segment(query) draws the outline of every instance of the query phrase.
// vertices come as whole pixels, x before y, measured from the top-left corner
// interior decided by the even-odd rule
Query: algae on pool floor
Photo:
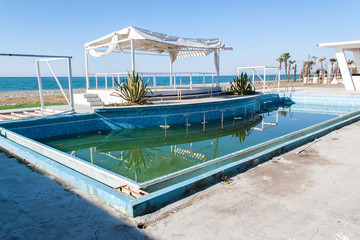
[[[191,123],[190,127],[184,124],[172,125],[168,130],[157,127],[136,128],[116,130],[108,132],[95,132],[44,139],[38,141],[111,171],[140,183],[155,179],[241,150],[299,130],[336,117],[336,115],[293,112],[286,111],[283,109],[266,113],[233,118],[226,118],[222,120],[211,120],[205,123]]]

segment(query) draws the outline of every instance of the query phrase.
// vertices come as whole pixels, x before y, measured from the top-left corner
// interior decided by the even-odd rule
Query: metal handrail
[[[295,93],[295,89],[293,86],[290,91],[289,98],[292,99],[292,95],[294,91]]]
[[[286,87],[285,88],[283,92],[283,98],[285,98],[286,94],[287,91],[288,93],[289,89],[290,88]]]
[[[288,93],[289,98],[292,99],[292,95],[294,91],[295,92],[296,91],[294,87],[291,87],[291,90],[289,87],[285,87],[283,93],[283,98],[287,97],[286,96],[286,93]]]
[[[170,86],[173,86],[175,91],[177,87],[176,82],[176,78],[180,76],[180,86],[184,86],[182,81],[182,77],[185,76],[189,76],[190,80],[189,87],[190,85],[190,89],[193,89],[192,77],[195,76],[203,76],[203,87],[205,87],[205,80],[206,76],[211,76],[211,86],[214,87],[214,78],[216,74],[217,73],[207,72],[175,72],[177,73],[173,73],[171,78],[170,79]],[[107,89],[109,84],[108,83],[108,76],[111,76],[112,80],[111,84],[114,89],[115,75],[119,80],[121,76],[122,77],[125,77],[129,74],[126,72],[114,72],[112,73],[101,73],[89,74],[89,76],[95,76],[95,89],[98,89],[98,77],[104,76],[105,78],[105,89]],[[159,76],[167,76],[171,77],[169,73],[161,72],[144,72],[139,74],[143,77],[148,76],[153,78],[153,87],[155,91],[157,90],[156,77]],[[184,84],[187,85],[189,84]]]

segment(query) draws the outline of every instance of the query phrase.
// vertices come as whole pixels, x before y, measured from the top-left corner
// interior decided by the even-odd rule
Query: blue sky
[[[335,56],[331,49],[318,47],[317,44],[326,42],[356,40],[360,39],[358,11],[360,7],[360,0],[348,0],[345,5],[340,0],[270,1],[231,1],[227,0],[217,1],[111,1],[78,1],[74,0],[50,1],[31,0],[33,1],[0,0],[0,53],[15,53],[68,55],[73,56],[73,76],[84,76],[84,44],[104,35],[131,25],[150,30],[176,36],[196,38],[219,38],[227,44],[233,47],[234,51],[222,51],[220,57],[220,74],[235,74],[237,66],[270,65],[278,66],[276,60],[283,52],[289,52],[299,66],[309,55],[330,58]],[[112,54],[98,59],[90,57],[90,72],[124,72],[131,68],[129,55]],[[0,57],[0,76],[36,76],[34,59]],[[205,57],[186,59],[178,59],[174,64],[174,71],[214,71],[213,55]],[[147,72],[157,71],[164,72],[169,70],[169,57],[136,56],[137,70]],[[65,72],[59,67],[59,74]]]

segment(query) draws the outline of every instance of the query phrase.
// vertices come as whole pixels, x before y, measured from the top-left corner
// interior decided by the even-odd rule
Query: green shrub
[[[251,82],[251,78],[245,73],[241,73],[240,77],[233,78],[233,82],[230,82],[230,93],[234,94],[235,95],[250,95],[255,94],[255,87]]]
[[[143,104],[149,103],[147,101],[146,93],[151,90],[147,88],[147,87],[150,77],[144,85],[143,78],[139,76],[137,72],[136,74],[134,70],[130,76],[129,72],[127,78],[122,81],[121,85],[118,81],[114,80],[118,86],[115,90],[111,95],[112,96],[120,97],[130,103]]]

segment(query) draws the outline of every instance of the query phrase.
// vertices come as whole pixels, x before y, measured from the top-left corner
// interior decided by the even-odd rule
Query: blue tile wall
[[[52,117],[19,121],[1,123],[0,127],[5,128],[29,138],[36,139],[95,131],[109,130],[123,128],[130,128],[152,126],[159,126],[165,124],[165,115],[168,125],[186,123],[186,116],[183,115],[189,113],[188,122],[198,122],[203,121],[204,115],[206,120],[220,119],[222,115],[222,109],[225,118],[235,115],[243,115],[253,113],[258,112],[264,109],[268,109],[272,107],[271,102],[282,102],[278,94],[258,94],[258,95],[245,98],[216,102],[191,104],[137,107],[97,109],[94,114],[69,115],[58,117]]]
[[[324,106],[329,105],[334,106],[355,107],[360,107],[360,95],[310,95],[294,94],[292,98],[292,100],[296,103],[315,105]]]

